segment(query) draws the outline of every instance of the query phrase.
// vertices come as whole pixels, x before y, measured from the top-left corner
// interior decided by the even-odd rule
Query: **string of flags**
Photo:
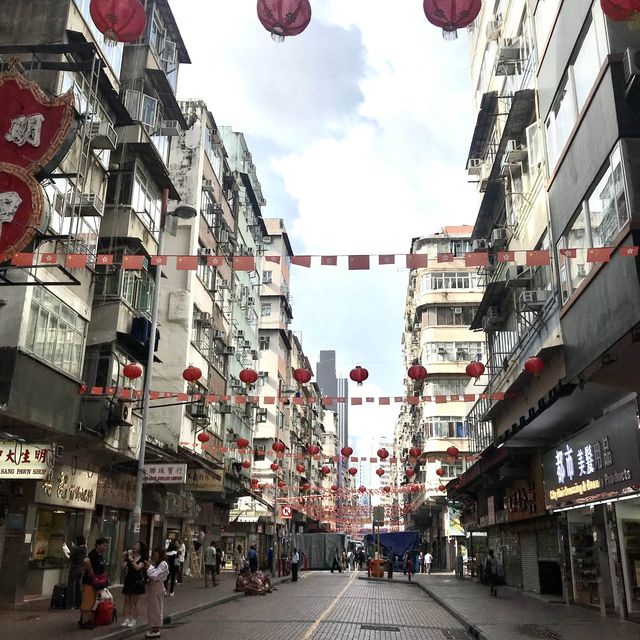
[[[37,253],[20,252],[11,256],[10,265],[18,267],[29,267],[39,265],[62,265],[68,269],[86,268],[89,264],[99,266],[117,266],[125,270],[143,270],[146,264],[146,256],[129,254],[117,256],[113,254],[65,253]],[[379,266],[402,264],[407,269],[428,268],[430,258],[424,254],[315,255],[290,256],[290,264],[310,268],[314,262],[322,266],[337,266],[345,261],[349,270],[369,270],[376,261]],[[485,251],[468,252],[462,255],[451,253],[439,253],[434,260],[438,263],[447,263],[463,259],[466,267],[486,267],[492,262],[503,263],[521,263],[527,266],[545,266],[551,264],[551,253],[549,249],[534,250],[509,250],[493,252]],[[167,266],[170,258],[177,270],[197,270],[201,264],[219,268],[229,261],[235,271],[254,271],[256,267],[256,257],[251,255],[229,257],[221,255],[156,255],[149,258],[151,266]],[[619,248],[609,247],[559,248],[559,255],[568,260],[582,258],[591,263],[608,263],[615,254],[625,257],[637,257],[640,252],[640,246],[624,246]],[[286,258],[279,255],[264,255],[264,261],[279,264]],[[7,260],[0,253],[0,264]]]

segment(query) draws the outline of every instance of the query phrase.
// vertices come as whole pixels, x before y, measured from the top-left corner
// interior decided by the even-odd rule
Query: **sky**
[[[461,31],[457,42],[444,41],[440,31],[426,21],[420,0],[312,0],[312,22],[302,34],[278,45],[257,19],[255,0],[173,0],[172,7],[193,63],[181,67],[178,94],[183,99],[204,99],[219,126],[228,125],[245,134],[267,202],[263,217],[283,217],[296,255],[397,254],[409,253],[412,238],[436,232],[444,225],[472,224],[477,212],[475,189],[468,182],[465,165],[473,128],[466,31]],[[378,267],[374,258],[371,271],[348,272],[344,267],[292,267],[293,330],[297,332],[312,363],[316,363],[320,349],[336,349],[338,369],[345,375],[357,364],[366,367],[371,375],[363,387],[351,386],[350,395],[391,396],[401,394],[404,374],[401,343],[408,272],[401,265]],[[392,434],[400,405],[385,407],[370,404],[349,409],[350,443],[357,454],[368,455],[377,449],[379,436]],[[373,480],[363,468],[362,482]]]

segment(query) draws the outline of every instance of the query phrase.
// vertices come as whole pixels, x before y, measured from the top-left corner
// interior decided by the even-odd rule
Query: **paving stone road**
[[[358,574],[309,573],[297,583],[280,584],[274,593],[263,597],[248,597],[221,605],[198,614],[191,615],[165,627],[162,636],[171,640],[193,640],[197,638],[222,637],[226,640],[254,640],[259,637],[274,640],[472,640],[458,621],[420,589],[414,586],[357,581]]]

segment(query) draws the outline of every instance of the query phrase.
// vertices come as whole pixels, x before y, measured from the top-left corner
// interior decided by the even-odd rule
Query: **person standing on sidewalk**
[[[178,540],[178,547],[177,552],[178,564],[177,583],[181,585],[183,581],[184,569],[184,565],[186,558],[186,546],[184,541],[181,537]]]
[[[174,539],[167,539],[165,542],[165,547],[166,561],[168,566],[169,572],[164,584],[165,590],[165,595],[174,596],[174,592],[178,566],[178,547]]]
[[[257,551],[254,545],[251,545],[249,551],[247,555],[250,570],[252,574],[257,572],[258,567],[258,558]]]
[[[300,560],[300,556],[296,548],[294,548],[291,560],[292,583],[298,581],[298,573]]]
[[[498,577],[498,565],[493,550],[490,549],[484,563],[484,574],[487,582],[490,588],[490,596],[497,597],[497,590],[496,586]]]
[[[146,546],[141,542],[137,542],[132,549],[125,552],[123,567],[126,571],[122,592],[124,596],[124,620],[121,626],[132,628],[136,626],[136,620],[139,616],[139,604],[141,595],[145,593],[145,562],[148,560]]]
[[[82,595],[82,578],[84,571],[84,561],[88,552],[84,536],[80,535],[75,538],[75,543],[72,547],[69,557],[70,564],[69,569],[68,576],[66,600],[66,609],[77,609],[80,607]]]
[[[205,588],[208,588],[208,576],[211,575],[212,583],[213,588],[217,586],[216,577],[216,565],[217,551],[214,543],[212,540],[210,544],[205,550],[204,555],[204,561],[205,569],[204,573],[205,583]]]
[[[216,544],[216,563],[215,561],[216,569],[216,575],[220,575],[221,568],[222,562],[222,550],[221,543]]]
[[[145,638],[159,638],[164,616],[164,583],[169,574],[169,568],[167,563],[164,549],[158,548],[153,551],[151,560],[145,563],[147,576],[149,581],[147,587],[147,623],[151,626],[151,630],[145,634]]]
[[[239,575],[243,568],[245,560],[244,561],[243,549],[241,545],[238,545],[233,559],[233,565],[236,575]]]
[[[267,553],[267,571],[272,571],[273,565],[273,560],[274,554],[273,547],[270,547]]]
[[[425,556],[424,551],[421,550],[419,556],[419,561],[418,572],[420,573],[424,573],[425,571]]]
[[[433,557],[429,550],[427,551],[425,555],[424,560],[426,566],[426,570],[428,575],[431,575],[432,569]]]
[[[108,579],[106,573],[106,562],[104,555],[108,547],[108,540],[103,537],[99,537],[95,543],[94,549],[90,552],[84,560],[84,572],[82,580],[83,590],[82,590],[81,613],[79,624],[82,629],[91,629],[95,628],[94,621],[94,607],[97,597],[97,592],[108,585]]]

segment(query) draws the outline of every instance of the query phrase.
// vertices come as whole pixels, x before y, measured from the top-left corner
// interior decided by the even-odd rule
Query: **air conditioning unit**
[[[529,291],[523,291],[520,296],[520,300],[522,307],[531,308],[539,308],[544,306],[549,297],[549,292],[545,290],[531,290]]]
[[[218,238],[218,242],[221,244],[225,244],[229,242],[229,232],[222,229],[219,233]]]
[[[235,347],[231,346],[225,346],[222,351],[222,355],[227,356],[231,356],[235,355]]]
[[[110,420],[112,424],[129,427],[133,426],[131,411],[131,406],[124,402],[118,400],[115,404],[111,405],[111,413]]]
[[[272,242],[272,237],[270,236],[263,236],[262,239],[262,244],[271,244]]]
[[[540,122],[536,122],[526,128],[526,135],[528,155],[528,161],[529,169],[536,169],[540,167],[544,160],[544,149],[541,134]]]
[[[528,287],[532,279],[532,273],[530,268],[525,268],[521,266],[510,264],[507,265],[506,278],[506,286],[509,288],[517,288]]]
[[[268,371],[259,371],[259,374],[258,374],[260,378],[265,379],[269,377]]]
[[[491,239],[493,247],[503,247],[507,246],[509,239],[509,233],[508,229],[504,228],[497,228],[492,231]]]
[[[108,149],[114,151],[116,150],[118,138],[114,127],[108,122],[92,122],[90,131],[91,141],[91,147],[94,149]]]
[[[251,342],[247,340],[245,340],[243,344],[243,348],[246,349],[250,349],[251,347]]]
[[[225,279],[219,279],[217,283],[219,289],[228,289],[230,288],[229,281]]]
[[[216,253],[214,249],[209,247],[199,247],[198,250],[198,255],[201,256],[212,256],[216,255]]]
[[[251,350],[251,356],[253,360],[258,360],[258,354],[257,350]]]
[[[76,201],[76,206],[80,216],[87,217],[101,217],[104,212],[104,203],[97,194],[81,194]]]
[[[463,312],[463,307],[454,307],[453,309],[453,313],[456,315],[461,315]]]
[[[500,37],[503,23],[502,19],[495,19],[488,22],[486,29],[486,37],[488,41],[498,41]]]
[[[161,120],[158,132],[160,136],[174,137],[179,135],[181,131],[180,123],[176,120]]]
[[[515,62],[522,60],[522,44],[520,36],[515,38],[504,38],[499,41],[499,46],[497,59],[498,63]]]
[[[217,329],[213,331],[213,338],[217,340],[223,340],[225,337],[225,332],[222,330],[217,330]]]
[[[255,298],[250,296],[247,299],[247,304],[250,305],[254,305],[255,303]]]
[[[474,239],[472,242],[472,249],[474,252],[479,251],[483,251],[487,249],[487,244],[486,239],[482,238],[478,239]]]
[[[203,191],[210,193],[213,193],[215,190],[215,188],[213,180],[209,179],[203,179],[202,183],[202,187]]]
[[[244,338],[244,331],[242,330],[237,330],[236,333],[236,337],[239,339]]]
[[[268,414],[267,409],[259,409],[256,414],[256,422],[260,423],[264,423],[267,422],[268,416]]]
[[[486,191],[489,182],[489,178],[491,174],[493,166],[492,162],[486,161],[482,163],[479,173],[479,190],[482,192]]]
[[[504,161],[511,165],[522,163],[526,161],[527,157],[527,149],[516,140],[511,138],[507,143],[504,156]]]
[[[469,158],[467,165],[467,171],[469,175],[474,175],[479,176],[481,172],[482,168],[485,163],[485,160],[481,158]]]

